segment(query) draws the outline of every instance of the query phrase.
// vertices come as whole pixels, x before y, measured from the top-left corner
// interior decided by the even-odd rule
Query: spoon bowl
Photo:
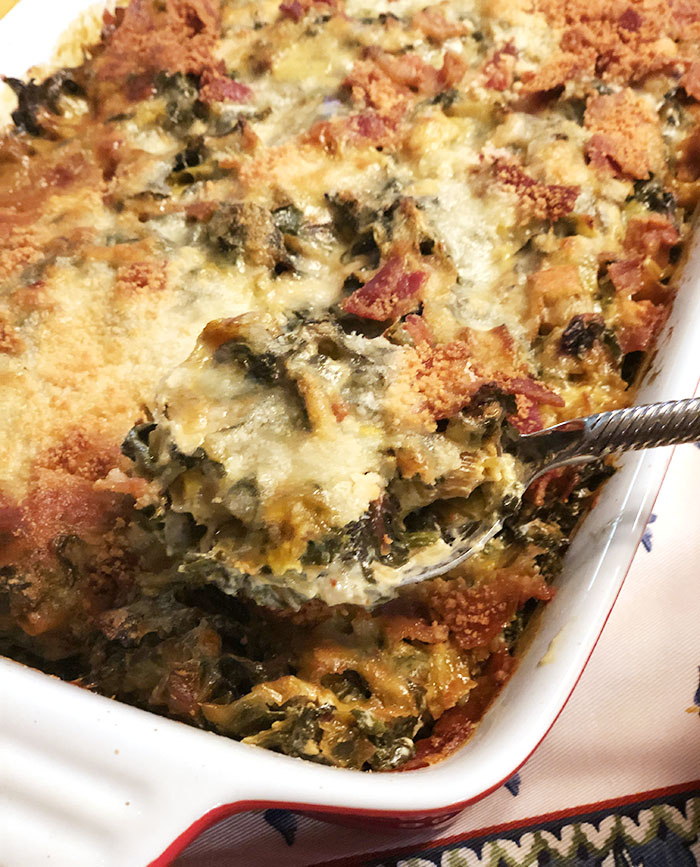
[[[613,453],[700,441],[700,397],[632,407],[601,413],[568,421],[546,429],[517,437],[509,447],[522,467],[522,483],[514,494],[518,500],[531,484],[547,473],[560,468],[599,459]],[[437,577],[451,570],[482,549],[502,529],[504,513],[493,513],[481,521],[470,523],[455,533],[449,544],[449,552],[430,563],[405,565],[397,588]]]

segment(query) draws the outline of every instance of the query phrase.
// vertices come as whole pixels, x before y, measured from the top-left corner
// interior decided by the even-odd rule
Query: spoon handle
[[[638,406],[601,413],[563,423],[552,428],[520,438],[525,451],[544,460],[548,469],[602,457],[614,452],[641,449],[700,441],[700,397]]]
[[[598,455],[602,456],[614,451],[633,450],[688,443],[700,440],[700,397],[640,406],[592,415],[587,421],[584,447],[594,446]]]

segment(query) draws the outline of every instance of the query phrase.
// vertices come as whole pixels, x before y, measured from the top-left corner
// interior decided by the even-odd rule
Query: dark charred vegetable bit
[[[377,267],[380,260],[381,253],[376,241],[373,230],[370,229],[360,235],[352,245],[349,250],[345,252],[341,258],[342,263],[347,263],[360,256],[367,256],[370,267]]]
[[[246,225],[240,219],[240,208],[233,205],[226,206],[222,205],[212,217],[206,227],[205,238],[221,253],[231,257],[233,261],[237,260],[244,250],[247,237]]]
[[[62,94],[80,95],[84,92],[81,86],[77,83],[72,75],[72,71],[66,69],[56,73],[38,84],[32,79],[28,82],[8,76],[2,79],[12,88],[18,99],[18,107],[13,111],[11,116],[17,130],[36,137],[41,136],[44,132],[36,117],[38,110],[44,108],[55,115],[60,115],[59,100]]]
[[[327,565],[336,559],[346,562],[358,562],[368,580],[372,580],[372,564],[377,561],[397,569],[409,559],[409,547],[404,538],[404,530],[398,515],[397,504],[391,497],[386,497],[382,500],[371,503],[368,511],[359,519],[327,535],[322,540],[310,540],[301,559],[303,565]]]
[[[222,655],[219,665],[220,676],[227,693],[226,697],[229,701],[234,700],[250,692],[254,686],[267,680],[275,679],[288,672],[280,669],[279,663],[273,662],[272,664],[258,661],[245,656],[230,653]]]
[[[291,699],[280,707],[272,707],[273,713],[282,713],[282,719],[273,727],[266,727],[268,731],[262,731],[256,740],[257,745],[292,756],[323,761],[320,752],[319,745],[323,736],[321,721],[331,715],[334,708],[330,705],[317,705],[302,696]]]
[[[638,377],[640,372],[641,367],[646,355],[644,351],[639,350],[630,352],[623,356],[620,372],[621,377],[628,383],[628,387],[632,386]]]
[[[271,385],[279,382],[283,377],[284,373],[282,369],[280,359],[271,352],[255,353],[248,344],[237,339],[232,339],[219,346],[213,356],[216,363],[223,364],[238,363],[245,371],[247,376],[265,385]]]
[[[446,91],[442,91],[432,100],[433,104],[439,105],[444,109],[448,109],[456,102],[459,97],[459,91],[453,88]]]
[[[435,543],[441,539],[440,531],[436,530],[425,530],[405,533],[404,539],[409,548],[412,549],[427,547]]]
[[[548,496],[540,507],[524,498],[518,511],[504,519],[502,537],[505,543],[534,544],[543,551],[536,558],[536,562],[546,580],[554,579],[561,572],[562,560],[577,525],[592,503],[598,489],[616,470],[611,464],[598,460],[577,467],[578,477],[575,488],[565,500],[556,497]]]
[[[290,204],[279,208],[272,212],[272,220],[277,229],[283,234],[294,235],[298,235],[303,221],[303,214],[301,210],[294,205]]]
[[[403,764],[415,754],[415,745],[412,738],[421,727],[419,719],[414,716],[398,717],[387,723],[377,718],[369,711],[358,709],[353,709],[352,713],[356,720],[359,730],[366,735],[375,748],[373,755],[368,760],[369,767],[375,770],[390,770]]]
[[[505,628],[503,633],[503,637],[508,649],[512,651],[516,646],[533,614],[538,607],[538,603],[536,599],[529,599],[516,613],[512,620]]]
[[[435,249],[435,243],[434,239],[428,238],[421,240],[419,248],[421,255],[425,256],[429,256],[433,254]]]
[[[295,380],[289,375],[283,358],[271,352],[256,353],[248,344],[239,339],[232,339],[219,346],[213,355],[215,363],[224,364],[236,363],[244,369],[246,376],[264,386],[281,386],[285,388],[286,392],[298,414],[297,424],[306,431],[311,429],[306,404]]]
[[[208,109],[205,103],[199,99],[199,78],[194,75],[187,75],[178,72],[173,75],[159,73],[154,82],[157,93],[167,98],[163,123],[165,128],[174,132],[184,133],[198,119],[205,120],[208,116]]]
[[[648,179],[635,181],[633,195],[628,198],[628,201],[635,200],[644,204],[651,210],[663,214],[670,215],[674,213],[676,206],[676,200],[672,193],[665,190],[660,182],[652,176]]]
[[[138,472],[147,477],[152,477],[155,469],[155,462],[149,448],[149,436],[156,429],[156,425],[147,423],[134,426],[127,435],[121,446],[121,452],[135,464]]]
[[[173,168],[173,172],[181,172],[189,168],[196,167],[203,163],[206,157],[206,151],[201,141],[188,146],[189,147],[177,154],[174,161]]]
[[[197,525],[189,513],[181,513],[170,510],[165,515],[163,521],[163,536],[167,552],[169,556],[183,555],[187,552],[194,549],[206,531],[205,527]]]
[[[326,194],[325,198],[331,212],[334,229],[339,239],[346,243],[352,243],[357,237],[361,233],[374,223],[379,217],[378,211],[361,204],[358,200],[347,194]]]
[[[594,344],[602,335],[605,325],[603,318],[597,314],[581,314],[573,316],[563,333],[560,340],[560,347],[563,354],[581,357],[592,348]]]
[[[609,304],[615,296],[615,287],[607,270],[607,265],[611,263],[604,263],[602,272],[599,275],[597,289],[597,296],[603,305]]]
[[[343,289],[344,293],[349,294],[362,287],[365,283],[354,273],[352,273],[346,277],[343,283]]]
[[[371,698],[371,691],[364,677],[355,670],[349,669],[339,674],[330,673],[322,676],[321,681],[321,685],[331,690],[343,701],[356,701]]]
[[[601,340],[612,356],[615,362],[619,362],[622,357],[622,351],[618,341],[613,330],[608,328],[604,329]]]
[[[282,271],[293,269],[282,234],[273,221],[273,215],[266,209],[252,203],[221,203],[204,227],[203,238],[214,250],[234,262],[243,257],[248,264],[268,267],[273,273],[280,273],[277,267],[282,266]]]

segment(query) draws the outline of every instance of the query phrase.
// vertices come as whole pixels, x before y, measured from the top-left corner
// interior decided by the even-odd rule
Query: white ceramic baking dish
[[[369,774],[319,766],[247,746],[100,697],[8,660],[0,660],[0,863],[6,867],[33,867],[45,863],[85,867],[166,864],[205,826],[228,814],[257,807],[285,806],[341,819],[409,827],[441,823],[509,778],[544,738],[577,682],[615,602],[666,470],[671,450],[659,450],[627,456],[572,544],[554,601],[544,610],[539,629],[519,667],[469,743],[455,755],[435,767],[398,774]],[[678,298],[639,402],[685,397],[694,394],[700,370],[700,247],[697,243],[685,269]],[[3,74],[22,75],[28,66],[49,59],[57,36],[87,4],[84,0],[22,0],[0,24],[0,63]]]

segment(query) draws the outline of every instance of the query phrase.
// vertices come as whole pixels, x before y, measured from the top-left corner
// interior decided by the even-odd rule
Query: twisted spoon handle
[[[540,433],[522,437],[523,455],[544,465],[549,469],[605,456],[615,451],[632,450],[700,441],[700,397],[632,407],[601,413],[563,423]]]
[[[588,420],[583,445],[594,444],[599,456],[620,450],[633,450],[679,444],[700,440],[700,397],[636,407],[593,415]]]

